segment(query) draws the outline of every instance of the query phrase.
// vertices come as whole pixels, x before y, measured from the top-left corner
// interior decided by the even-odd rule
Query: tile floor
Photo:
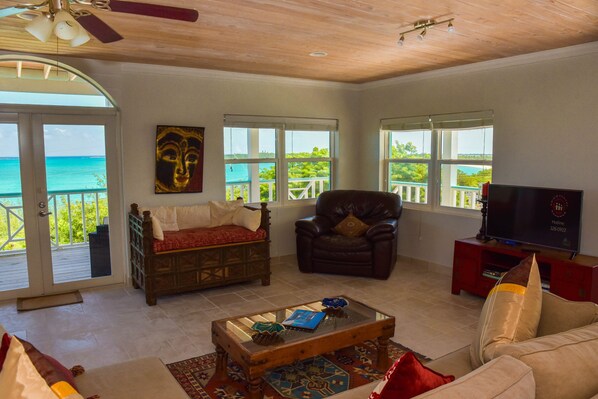
[[[0,302],[0,322],[8,331],[28,340],[42,351],[53,356],[69,367],[76,364],[91,368],[145,356],[159,356],[165,364],[212,352],[210,325],[211,320],[342,294],[351,296],[396,317],[395,341],[432,358],[438,357],[469,344],[474,334],[483,299],[463,293],[458,296],[450,294],[450,277],[404,261],[399,262],[390,278],[384,281],[344,276],[300,273],[293,257],[273,258],[271,286],[262,287],[259,281],[191,293],[158,298],[158,306],[147,307],[142,291],[120,286],[98,288],[82,291],[84,303],[19,313],[15,310],[15,301]]]

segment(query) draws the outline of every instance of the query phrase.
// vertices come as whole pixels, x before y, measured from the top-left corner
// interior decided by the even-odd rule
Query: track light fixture
[[[409,33],[419,31],[417,38],[421,41],[423,41],[429,29],[438,25],[447,23],[447,32],[453,33],[455,30],[453,23],[454,18],[450,18],[445,20],[439,21],[432,19],[420,20],[414,23],[412,29],[405,31],[400,33],[400,38],[397,43],[399,46],[403,46],[405,41],[405,35]]]

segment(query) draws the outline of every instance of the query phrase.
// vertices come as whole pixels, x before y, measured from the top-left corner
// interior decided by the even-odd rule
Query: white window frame
[[[492,167],[493,160],[442,159],[442,131],[460,130],[493,126],[493,110],[451,114],[429,115],[412,117],[381,119],[380,124],[380,131],[383,136],[382,142],[384,146],[382,168],[381,191],[390,191],[390,167],[392,163],[405,163],[428,164],[427,203],[408,202],[407,198],[403,198],[403,204],[406,208],[448,213],[455,213],[471,215],[480,213],[478,209],[471,209],[441,204],[440,194],[441,190],[441,173],[443,165],[483,165]],[[430,132],[430,158],[402,158],[392,159],[390,151],[391,132],[424,130]]]
[[[269,128],[275,130],[276,157],[270,158],[224,159],[225,167],[230,164],[247,164],[274,163],[276,170],[275,184],[276,188],[276,200],[268,201],[269,204],[284,206],[295,204],[315,203],[316,197],[289,199],[288,167],[290,162],[330,162],[329,190],[334,189],[336,165],[336,145],[338,130],[338,120],[332,119],[298,118],[238,115],[224,115],[223,133],[226,128],[233,127],[249,129],[253,128],[258,129]],[[329,157],[307,158],[286,158],[286,132],[291,130],[298,131],[329,131]],[[230,189],[225,186],[225,190]],[[251,201],[256,203],[261,201]]]

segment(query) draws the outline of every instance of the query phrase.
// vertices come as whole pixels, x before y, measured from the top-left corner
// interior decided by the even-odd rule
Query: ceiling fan
[[[79,5],[90,6],[96,10],[118,12],[192,22],[198,21],[198,11],[191,9],[137,2],[118,0],[45,0],[37,4],[24,4],[0,9],[0,18],[21,14],[32,21],[25,28],[29,33],[45,43],[53,33],[60,39],[69,40],[72,47],[80,46],[90,40],[88,32],[103,43],[111,43],[124,39],[121,35],[95,15],[83,8],[73,8],[72,5]],[[27,11],[40,11],[41,15],[32,18],[30,15],[26,15]]]

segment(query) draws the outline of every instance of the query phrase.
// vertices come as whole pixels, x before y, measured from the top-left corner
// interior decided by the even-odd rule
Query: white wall
[[[238,114],[338,118],[340,122],[340,138],[337,188],[357,188],[378,190],[380,180],[380,148],[379,119],[384,118],[493,109],[495,114],[494,137],[494,182],[585,190],[581,251],[598,256],[598,179],[594,176],[597,165],[595,150],[598,146],[598,89],[598,45],[593,44],[438,71],[357,86],[216,72],[71,59],[64,60],[97,80],[114,96],[122,111],[124,162],[124,203],[138,202],[146,205],[199,203],[224,198],[224,173],[222,133],[222,116],[227,113]],[[204,192],[200,194],[153,195],[155,129],[158,124],[196,125],[206,127],[206,148],[204,168]],[[447,266],[451,266],[454,239],[476,235],[480,225],[479,217],[466,217],[405,209],[400,223],[399,254]],[[313,213],[313,205],[272,209],[272,255],[277,256],[295,253],[294,220]]]
[[[598,139],[598,46],[594,44],[563,51],[540,54],[402,78],[367,85],[363,93],[361,114],[363,138],[359,140],[362,149],[360,187],[373,190],[379,188],[379,154],[380,148],[379,121],[383,118],[471,111],[489,109],[494,110],[494,148],[493,181],[500,183],[578,189],[584,190],[581,253],[598,256],[598,180],[596,176]],[[476,235],[480,225],[480,219],[419,211],[407,210],[400,222],[399,254],[447,266],[452,264],[453,243],[455,239]]]
[[[336,160],[337,168],[335,183],[337,188],[348,188],[357,184],[355,159],[359,156],[358,143],[353,139],[358,133],[357,105],[360,94],[354,85],[308,81],[187,69],[79,60],[64,60],[69,64],[79,68],[103,85],[115,98],[121,110],[124,162],[124,204],[127,211],[130,203],[136,202],[144,206],[167,205],[184,205],[225,199],[225,172],[223,154],[223,115],[229,114],[265,115],[299,117],[334,118],[339,120],[339,152],[343,156]],[[156,125],[160,124],[205,127],[205,139],[203,193],[154,195]],[[314,213],[314,201],[283,207],[271,206],[271,256],[281,256],[295,253],[294,221],[300,218]]]

